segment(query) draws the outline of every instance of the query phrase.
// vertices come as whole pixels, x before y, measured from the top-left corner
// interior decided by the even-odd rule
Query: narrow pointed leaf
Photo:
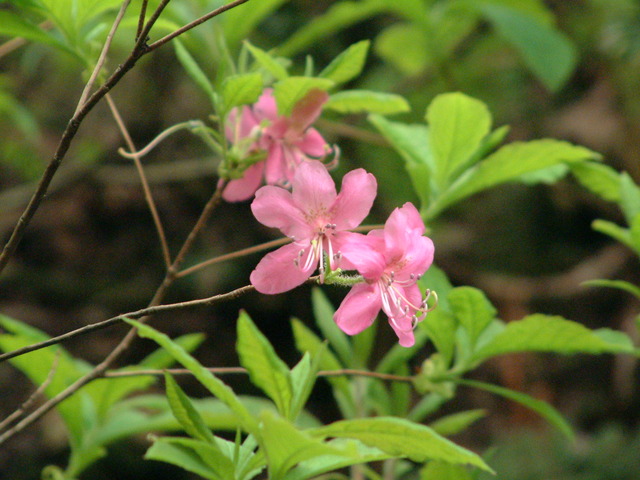
[[[366,445],[377,448],[395,457],[406,458],[416,462],[425,462],[429,460],[440,460],[454,464],[469,464],[488,471],[492,471],[481,458],[476,454],[459,446],[436,433],[428,427],[395,417],[378,417],[339,421],[314,430],[313,435],[325,438],[350,438],[359,440]]]
[[[328,340],[331,347],[337,354],[345,366],[352,367],[353,355],[353,350],[350,342],[347,336],[337,325],[333,319],[335,313],[335,309],[322,290],[315,287],[312,291],[312,306],[315,320],[323,335]]]
[[[214,395],[228,406],[238,417],[245,429],[250,432],[254,432],[257,428],[255,421],[253,417],[231,389],[204,367],[193,357],[180,346],[174,342],[166,335],[156,330],[149,326],[134,320],[126,319],[127,322],[138,329],[139,337],[152,339],[166,350],[181,364],[193,373],[194,377]]]
[[[481,389],[501,396],[518,403],[536,412],[548,422],[556,428],[562,433],[572,442],[575,438],[572,428],[560,413],[556,409],[546,402],[538,400],[526,394],[495,385],[474,380],[460,379],[457,383],[471,387]]]
[[[277,80],[281,80],[285,79],[289,76],[285,67],[274,57],[265,51],[253,45],[247,41],[245,41],[245,45],[251,53],[257,62]]]
[[[620,173],[609,166],[600,163],[590,162],[579,163],[571,164],[570,168],[572,173],[580,183],[580,184],[605,200],[612,202],[620,202]]]
[[[202,418],[193,405],[188,397],[169,373],[165,373],[166,391],[168,401],[174,415],[188,435],[196,439],[208,442],[214,444],[214,437],[210,430],[206,425]]]
[[[408,103],[402,96],[395,94],[383,93],[365,90],[347,90],[331,95],[324,108],[342,113],[354,113],[393,114],[411,111]]]
[[[363,40],[352,45],[336,57],[319,75],[320,77],[327,78],[338,84],[346,82],[358,76],[361,72],[364,66],[370,44],[370,40]]]
[[[490,324],[497,314],[496,310],[481,290],[471,287],[458,287],[451,291],[447,297],[456,318],[467,331],[471,341],[474,345],[478,337],[486,327]]]
[[[269,342],[251,320],[247,313],[243,311],[239,316],[237,325],[238,333],[237,351],[239,356],[241,365],[248,370],[251,381],[262,390],[273,400],[281,414],[286,417],[289,413],[292,395],[291,381],[288,367],[277,355]]]
[[[476,409],[453,414],[440,418],[428,425],[437,433],[444,436],[451,436],[466,430],[469,426],[487,415],[486,411],[482,409]]]
[[[228,76],[223,82],[222,87],[222,101],[224,106],[222,115],[226,115],[232,108],[256,102],[263,90],[263,83],[262,76],[258,73],[245,74]]]
[[[181,41],[175,39],[174,44],[177,57],[185,70],[191,78],[206,94],[212,103],[213,105],[215,101],[215,96],[214,88],[210,80],[191,55]]]

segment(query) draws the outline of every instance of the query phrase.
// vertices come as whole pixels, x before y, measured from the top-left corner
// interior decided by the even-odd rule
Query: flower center
[[[308,248],[301,248],[297,256],[294,260],[294,264],[299,268],[305,271],[310,269],[319,263],[320,282],[323,283],[326,270],[326,259],[329,258],[329,266],[333,271],[339,262],[341,257],[341,252],[334,252],[332,238],[335,234],[336,224],[327,223],[317,229],[315,236],[312,239]]]
[[[383,309],[388,316],[390,321],[397,330],[413,330],[426,316],[435,306],[429,307],[428,302],[432,294],[431,290],[426,291],[419,304],[415,304],[407,297],[405,289],[413,285],[420,279],[421,275],[417,274],[411,273],[407,279],[401,280],[397,279],[394,270],[389,271],[385,271],[378,281],[378,285],[380,290]],[[407,320],[409,320],[409,329],[407,327]],[[433,291],[433,294],[437,301],[437,297]]]

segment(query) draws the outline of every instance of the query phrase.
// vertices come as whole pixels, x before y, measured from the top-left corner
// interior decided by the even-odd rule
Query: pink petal
[[[263,93],[253,107],[254,112],[259,121],[263,119],[267,119],[271,121],[275,121],[278,117],[277,112],[277,107],[275,99],[272,89],[265,89]]]
[[[399,344],[404,347],[412,347],[415,343],[414,333],[413,329],[408,330],[398,329],[390,322],[391,327],[393,328],[399,340]]]
[[[335,250],[339,251],[343,259],[341,262],[340,267],[344,269],[355,269],[365,278],[369,280],[377,280],[383,273],[386,266],[385,258],[383,254],[384,242],[383,238],[349,232],[339,232],[335,237]]]
[[[320,161],[313,160],[302,162],[298,167],[292,183],[293,186],[292,191],[293,199],[297,206],[310,217],[316,218],[320,216],[329,219],[329,210],[336,199],[337,195],[334,182],[324,165]]]
[[[409,247],[405,253],[403,265],[401,269],[397,271],[399,280],[409,276],[413,273],[414,275],[423,274],[432,264],[434,256],[434,246],[432,241],[430,238],[423,236],[416,236],[411,242]]]
[[[225,201],[232,202],[237,202],[250,199],[259,187],[261,183],[264,166],[264,162],[259,162],[246,169],[242,178],[229,181],[224,190],[222,196]]]
[[[377,185],[375,177],[371,174],[360,168],[347,173],[343,178],[340,194],[337,197],[332,208],[333,217],[332,221],[336,224],[338,230],[348,230],[357,227],[369,213],[376,195]]]
[[[313,235],[313,231],[306,221],[303,213],[295,204],[289,191],[281,187],[267,185],[261,188],[256,193],[255,198],[251,205],[251,209],[254,215],[259,222],[266,226],[280,229],[285,235],[298,240],[309,238]]]
[[[384,234],[387,251],[387,262],[398,261],[411,246],[411,242],[425,231],[425,226],[417,210],[414,205],[408,202],[400,208],[396,208],[391,214],[385,224],[384,230]]]
[[[413,329],[412,317],[416,310],[414,307],[419,307],[422,300],[422,293],[416,284],[404,288],[394,285],[409,302],[409,310],[407,315],[403,314],[403,307],[395,309],[395,312],[384,312],[390,317],[395,314],[394,321],[389,317],[389,322],[399,339],[400,346],[409,347],[415,343]]]
[[[245,138],[250,136],[253,132],[255,127],[259,125],[259,121],[249,107],[243,106],[241,109],[237,108],[232,109],[228,117],[226,128],[226,136],[230,142],[236,143]]]
[[[334,316],[334,320],[340,329],[349,335],[353,335],[359,333],[370,326],[374,322],[381,307],[380,295],[375,284],[360,283],[355,285],[346,296]]]
[[[250,276],[251,283],[260,293],[269,294],[278,294],[292,289],[302,284],[308,279],[315,269],[317,265],[312,265],[307,270],[303,270],[294,264],[294,260],[297,258],[301,248],[300,244],[294,243],[282,247],[275,251],[268,254],[262,258]]]
[[[299,132],[302,132],[308,128],[319,116],[322,110],[322,106],[328,101],[329,96],[326,92],[318,89],[312,89],[301,99],[296,103],[292,110],[290,118],[290,124],[291,128]]]
[[[284,148],[281,142],[277,141],[273,141],[269,147],[267,157],[265,161],[265,180],[268,185],[282,185],[287,181],[286,172],[286,166]]]
[[[301,139],[295,144],[305,155],[319,159],[325,157],[331,150],[327,143],[320,133],[315,129],[311,128],[306,131]]]

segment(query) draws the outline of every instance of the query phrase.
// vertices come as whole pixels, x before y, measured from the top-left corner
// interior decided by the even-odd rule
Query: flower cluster
[[[300,162],[313,159],[323,160],[334,151],[316,129],[310,127],[320,114],[323,105],[328,99],[327,93],[316,89],[312,90],[295,105],[290,116],[279,116],[272,89],[266,89],[254,105],[233,109],[229,115],[226,136],[233,145],[240,146],[245,156],[263,152],[265,158],[248,167],[241,178],[230,180],[223,193],[223,198],[227,201],[232,202],[248,200],[253,196],[264,180],[265,184],[286,186],[290,183]]]
[[[428,313],[429,290],[424,297],[416,283],[433,262],[434,248],[432,241],[424,235],[425,226],[416,208],[410,202],[394,210],[382,229],[371,230],[367,235],[352,232],[369,213],[376,195],[377,183],[374,176],[362,169],[351,170],[343,178],[341,192],[337,193],[335,185],[324,164],[309,157],[326,155],[328,146],[318,132],[310,127],[327,97],[323,92],[313,91],[295,106],[290,117],[277,117],[272,92],[266,91],[254,107],[245,107],[241,113],[234,112],[231,119],[239,125],[235,131],[245,138],[251,138],[251,149],[263,149],[268,152],[265,160],[250,167],[242,178],[230,182],[225,192],[234,199],[255,195],[251,208],[257,220],[268,227],[277,228],[293,242],[265,255],[250,276],[251,282],[260,293],[275,294],[291,290],[303,283],[318,269],[320,282],[324,282],[327,273],[332,271],[334,282],[344,270],[356,270],[359,276],[335,314],[334,320],[346,334],[357,334],[371,325],[381,309],[386,315],[402,346],[414,345],[414,328]],[[263,174],[268,185],[259,188]]]

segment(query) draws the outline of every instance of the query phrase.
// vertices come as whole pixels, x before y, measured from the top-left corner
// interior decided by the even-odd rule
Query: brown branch
[[[228,4],[222,6],[195,20],[155,42],[148,46],[149,50],[155,50],[178,36],[216,16],[217,16],[231,9],[249,1],[250,0],[236,0]]]
[[[153,220],[160,243],[166,268],[170,268],[171,262],[169,249],[165,233],[147,178],[139,156],[134,153],[133,156],[134,163],[143,189],[145,199]],[[113,116],[121,132],[130,151],[135,152],[136,148],[125,124],[120,115],[116,105],[111,96],[107,93],[106,98]]]
[[[365,370],[349,369],[340,369],[336,370],[322,370],[317,372],[317,377],[354,376],[361,376],[373,378],[386,381],[409,382],[413,382],[413,377],[389,374]],[[104,378],[118,378],[138,376],[163,376],[165,372],[174,375],[191,375],[194,373],[187,369],[175,368],[177,369],[150,369],[131,371],[125,371],[105,372]],[[247,368],[239,367],[212,367],[206,369],[215,375],[248,374]]]

